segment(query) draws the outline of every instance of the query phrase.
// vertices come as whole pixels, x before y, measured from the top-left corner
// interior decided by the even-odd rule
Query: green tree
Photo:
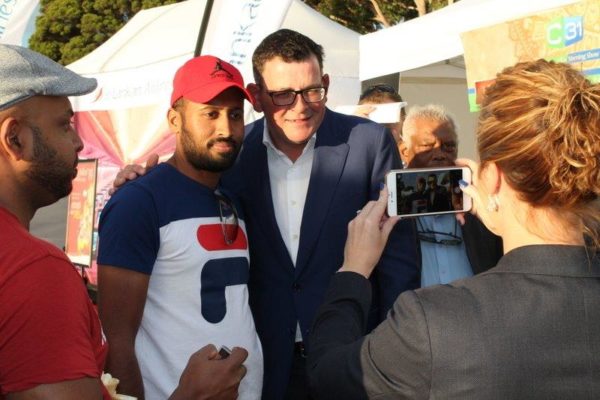
[[[391,26],[406,20],[412,19],[424,14],[438,9],[460,0],[371,0],[367,1],[363,0],[304,0],[306,4],[312,7],[331,19],[349,28],[362,34],[372,32],[382,28]]]
[[[106,41],[140,10],[178,2],[183,0],[40,0],[40,15],[36,22],[36,29],[29,41],[30,48],[48,56],[61,64],[66,65],[84,56]]]
[[[460,0],[413,0],[417,8],[419,16],[421,16],[429,12],[431,12],[444,7],[453,3]]]
[[[327,17],[355,31],[363,34],[374,31],[383,27],[393,25],[401,21],[413,18],[418,15],[414,4],[412,0],[373,0],[369,1],[361,0],[306,0],[304,2]]]

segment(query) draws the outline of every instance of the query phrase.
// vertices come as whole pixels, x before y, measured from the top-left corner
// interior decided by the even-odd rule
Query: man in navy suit
[[[348,223],[366,202],[377,198],[385,174],[388,170],[401,168],[401,162],[392,134],[382,126],[358,117],[339,114],[325,108],[330,77],[323,73],[323,48],[309,38],[295,31],[282,29],[266,37],[252,55],[255,83],[247,86],[255,98],[255,110],[264,113],[264,117],[248,127],[244,144],[236,165],[224,178],[224,183],[240,197],[247,221],[250,250],[250,303],[263,347],[265,366],[263,399],[308,399],[305,368],[305,341],[318,306],[323,299],[330,279],[342,263]],[[374,308],[370,311],[373,325],[383,319],[398,295],[405,290],[417,287],[419,283],[415,230],[412,222],[404,221],[395,229],[396,240],[390,240],[374,276]]]

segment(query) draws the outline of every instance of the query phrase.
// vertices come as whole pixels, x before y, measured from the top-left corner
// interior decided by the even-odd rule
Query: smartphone
[[[227,347],[223,345],[219,350],[218,353],[220,355],[221,359],[225,359],[229,357],[231,353],[231,350]]]
[[[462,180],[471,183],[471,170],[467,167],[444,167],[440,168],[421,168],[397,170],[391,170],[386,176],[386,184],[389,192],[388,203],[388,216],[414,217],[418,216],[465,212],[470,211],[472,204],[472,199],[463,193],[459,186],[459,181]]]

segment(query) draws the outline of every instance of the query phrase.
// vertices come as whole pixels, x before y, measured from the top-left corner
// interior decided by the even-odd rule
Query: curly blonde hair
[[[591,83],[579,72],[566,64],[542,60],[519,63],[500,72],[495,83],[487,89],[480,116],[477,137],[477,143],[482,165],[488,162],[495,162],[503,172],[509,185],[519,193],[521,199],[536,207],[547,207],[566,212],[580,221],[587,241],[597,250],[600,246],[600,207],[598,197],[600,193],[600,85]]]

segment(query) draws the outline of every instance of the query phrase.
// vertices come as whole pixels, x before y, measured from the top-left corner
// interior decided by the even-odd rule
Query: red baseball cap
[[[252,95],[245,89],[242,75],[234,66],[216,57],[207,55],[203,55],[191,59],[178,69],[173,80],[173,91],[171,97],[171,106],[180,98],[183,97],[197,103],[207,103],[211,100],[230,87],[235,87],[241,90],[247,100],[253,103],[254,101]]]

